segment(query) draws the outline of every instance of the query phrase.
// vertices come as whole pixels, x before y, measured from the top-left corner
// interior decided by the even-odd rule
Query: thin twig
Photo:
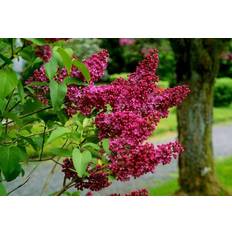
[[[24,182],[9,192],[8,193],[7,195],[11,195],[10,194],[18,189],[23,186],[29,181],[30,177],[30,175]]]
[[[6,111],[11,100],[15,90],[15,88],[14,88],[11,93],[9,97],[6,105],[4,111]],[[8,125],[7,126],[8,120],[9,119],[6,119],[5,130],[5,135],[7,135]]]
[[[26,184],[29,180],[32,174],[36,169],[39,165],[38,163],[30,172],[26,178],[26,180],[21,184],[15,188],[13,190],[9,191],[7,195],[11,195],[10,194],[18,189]]]
[[[51,158],[52,161],[61,166],[63,165],[57,161],[61,158],[59,157],[60,158],[56,161],[55,159]]]
[[[15,89],[16,88],[14,88],[11,93],[8,99],[7,103],[5,107],[5,111],[6,111],[13,96]]]
[[[66,184],[66,181],[67,179],[65,175],[64,174],[63,185],[62,184],[63,188]]]
[[[48,161],[53,159],[53,157],[48,157],[50,158],[45,158],[40,160],[38,159],[30,159],[27,161],[32,162],[37,162]]]
[[[46,125],[45,123],[44,127],[42,141],[41,151],[39,156],[39,160],[42,160],[42,157],[44,148],[45,138],[46,129]]]
[[[19,101],[15,103],[16,104],[12,106],[8,111],[9,112],[10,112],[22,101]]]
[[[26,136],[24,136],[28,138],[29,137],[33,137],[34,136],[43,134],[45,132],[39,132],[41,133],[36,133]],[[45,134],[46,132],[46,134],[56,129],[48,129],[50,130],[46,130]]]
[[[23,119],[24,118],[32,115],[46,110],[49,109],[51,109],[53,107],[51,106],[44,108],[30,113],[20,116],[19,119]],[[2,125],[4,125],[9,124],[13,122],[13,120],[9,121],[5,123],[2,123]]]
[[[19,50],[14,53],[16,54],[11,54],[11,56],[12,57],[8,58],[12,60],[14,57],[14,55],[18,55],[18,53],[22,51],[26,46],[24,43],[22,47],[21,48],[20,50],[19,48]],[[4,63],[0,66],[0,70],[1,69],[7,65],[9,63],[6,62]]]
[[[61,190],[55,193],[55,196],[59,196],[63,194],[61,193],[63,193],[67,190],[75,185],[74,181],[75,183],[75,179],[73,180],[62,188]]]

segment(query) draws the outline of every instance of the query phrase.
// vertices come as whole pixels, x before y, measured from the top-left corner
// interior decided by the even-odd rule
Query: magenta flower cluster
[[[167,117],[169,108],[180,104],[189,93],[189,89],[186,85],[165,89],[158,88],[159,77],[155,74],[158,66],[158,54],[157,50],[150,50],[144,59],[140,62],[135,71],[128,76],[128,79],[119,78],[108,85],[101,85],[95,86],[94,82],[98,81],[103,75],[106,68],[109,55],[107,51],[103,50],[87,59],[84,62],[88,68],[91,76],[90,84],[86,86],[69,85],[65,100],[65,108],[67,115],[71,117],[74,113],[80,112],[87,116],[91,115],[93,111],[98,114],[95,118],[95,123],[98,130],[98,136],[100,141],[105,138],[109,138],[109,144],[110,154],[103,154],[107,160],[107,164],[103,167],[97,167],[89,171],[89,176],[84,179],[78,178],[77,173],[73,171],[73,165],[71,159],[65,159],[63,166],[63,171],[67,179],[76,179],[76,188],[81,190],[85,188],[96,191],[109,186],[108,175],[114,176],[117,180],[124,181],[128,180],[132,177],[137,178],[149,172],[154,172],[157,165],[161,164],[165,165],[171,162],[172,158],[176,158],[184,150],[178,141],[156,146],[145,141],[152,134],[161,118]],[[33,81],[48,82],[43,67],[39,69],[35,71],[33,75],[27,82],[28,84]],[[38,86],[37,97],[45,103],[46,95],[49,90],[43,86]],[[66,69],[59,69],[55,78],[58,82],[62,82],[67,76]],[[71,77],[84,81],[83,76],[77,68],[72,66]],[[145,195],[145,192],[141,192]]]
[[[32,76],[28,78],[25,82],[26,84],[31,86],[35,91],[36,96],[38,100],[40,100],[44,105],[48,104],[49,94],[49,89],[47,85],[49,80],[46,74],[44,66],[39,67],[41,68],[35,70]],[[83,61],[83,62],[87,67],[90,73],[91,78],[90,83],[92,84],[100,80],[100,79],[104,74],[104,72],[107,66],[109,55],[106,50],[103,50],[95,54]],[[66,104],[66,112],[70,117],[78,111],[78,107],[77,107],[79,99],[80,91],[85,91],[87,90],[85,88],[82,90],[82,88],[75,85],[69,85],[67,92],[65,106]],[[59,68],[55,77],[54,78],[56,81],[61,82],[68,76],[68,71],[64,68]],[[74,66],[72,66],[70,75],[72,78],[76,78],[86,83],[85,79],[79,70]],[[45,84],[44,86],[38,85],[33,85],[33,82],[41,82]],[[41,55],[41,59],[43,59],[42,54]]]
[[[120,38],[119,41],[119,45],[122,46],[129,46],[135,44],[136,40],[131,38]]]
[[[130,192],[130,193],[124,194],[120,194],[114,193],[116,194],[111,194],[111,196],[148,196],[148,191],[145,189],[138,189],[140,190],[135,190]]]
[[[49,61],[52,56],[52,51],[50,46],[49,45],[45,45],[43,46],[37,46],[35,52],[36,56],[40,57],[45,63]]]
[[[98,165],[93,169],[88,168],[88,173],[89,173],[88,177],[82,178],[78,177],[78,173],[75,171],[72,159],[66,158],[63,162],[62,166],[62,170],[65,174],[65,178],[73,180],[75,183],[75,188],[79,190],[88,189],[92,191],[98,191],[109,186],[111,184],[108,179],[108,176],[103,167],[104,166]]]
[[[105,86],[97,86],[91,85],[75,92],[72,100],[78,99],[74,108],[86,115],[90,115],[94,109],[100,111],[95,120],[96,125],[99,130],[99,139],[110,138],[110,149],[112,153],[108,156],[109,160],[109,168],[115,177],[119,180],[125,181],[132,177],[136,178],[149,172],[153,172],[156,166],[161,163],[166,164],[170,162],[172,157],[176,158],[177,154],[181,153],[183,149],[179,143],[175,142],[154,148],[154,144],[144,143],[146,139],[150,136],[161,118],[167,117],[169,108],[176,105],[180,104],[190,91],[186,86],[180,86],[164,90],[159,89],[157,85],[158,77],[155,73],[158,65],[158,55],[156,50],[152,50],[138,66],[133,74],[129,75],[128,80],[122,79],[118,79],[109,85]],[[108,103],[112,108],[112,113],[105,112]],[[160,151],[163,151],[163,155],[160,155]]]

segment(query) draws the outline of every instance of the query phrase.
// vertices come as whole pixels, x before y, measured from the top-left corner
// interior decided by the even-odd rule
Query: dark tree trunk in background
[[[185,148],[185,150],[179,159],[179,181],[180,189],[179,194],[194,195],[215,195],[222,194],[222,189],[217,182],[215,177],[213,156],[212,135],[213,109],[213,93],[214,81],[219,69],[219,58],[226,41],[222,39],[172,39],[171,42],[176,58],[176,68],[177,84],[188,84],[191,90],[190,94],[182,104],[177,109],[178,133],[179,140]]]

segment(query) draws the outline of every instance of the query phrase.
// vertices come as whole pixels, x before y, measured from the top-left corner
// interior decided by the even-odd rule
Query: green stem
[[[44,108],[30,113],[20,116],[19,119],[22,119],[37,113],[44,111],[48,109],[51,109],[53,107],[51,106]],[[6,123],[3,123],[3,125],[9,124],[13,122],[13,120],[10,121]]]
[[[46,122],[45,124],[43,134],[41,151],[39,156],[39,160],[42,160],[42,158],[44,147],[45,140],[46,128]]]

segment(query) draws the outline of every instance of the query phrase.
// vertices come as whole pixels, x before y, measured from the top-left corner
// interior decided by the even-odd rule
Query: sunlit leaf
[[[78,149],[76,147],[73,151],[72,156],[73,162],[75,169],[76,170],[79,177],[84,177],[82,176],[86,173],[86,169],[88,165],[92,158],[92,156],[90,152],[86,150],[87,151],[82,152]]]
[[[75,65],[77,69],[82,73],[85,78],[87,82],[89,82],[91,78],[90,75],[89,71],[86,65],[78,60],[74,60],[73,63],[74,67]]]
[[[45,69],[47,75],[50,80],[55,76],[57,72],[58,66],[56,59],[53,57],[48,61],[50,62],[48,62],[44,65]]]
[[[48,144],[61,137],[67,134],[68,133],[70,133],[70,129],[63,127],[59,127],[53,131],[52,132],[47,141],[46,144]]]
[[[18,82],[17,76],[15,72],[11,70],[0,70],[0,77],[1,83],[0,94],[0,98],[2,99],[9,95],[17,86]]]
[[[57,49],[57,50],[62,58],[64,66],[65,66],[68,72],[69,73],[70,73],[72,65],[72,59],[71,57],[64,49],[61,48]]]
[[[51,80],[49,84],[50,89],[50,93],[52,105],[55,111],[58,111],[62,105],[64,101],[65,96],[67,91],[67,86],[63,83],[58,83],[54,80]]]

